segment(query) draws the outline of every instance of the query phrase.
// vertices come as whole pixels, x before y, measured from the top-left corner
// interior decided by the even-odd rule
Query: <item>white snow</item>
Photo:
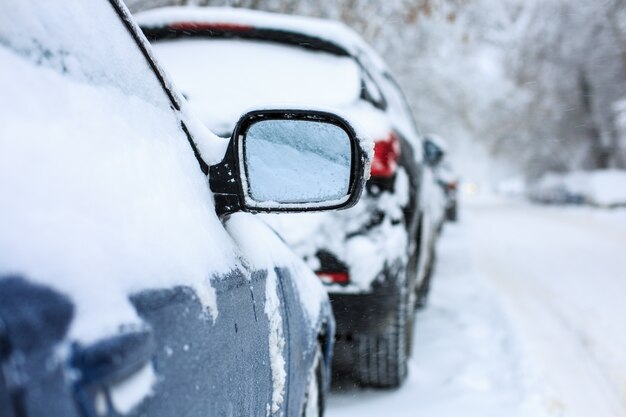
[[[299,289],[298,293],[307,295],[300,300],[304,307],[309,319],[312,324],[317,323],[320,315],[320,307],[327,296],[323,286],[319,280],[300,258],[294,255],[291,248],[269,227],[257,219],[258,215],[254,215],[246,213],[234,213],[226,220],[225,226],[240,250],[243,257],[254,269],[272,269],[276,267],[282,267],[289,268],[298,279],[293,280]],[[283,214],[276,217],[288,216]]]
[[[286,365],[284,355],[285,341],[283,331],[283,322],[277,284],[278,278],[274,269],[269,269],[266,284],[265,314],[267,315],[269,323],[269,351],[270,363],[273,385],[271,411],[273,413],[277,413],[284,401],[284,397],[286,385]]]
[[[584,198],[586,203],[603,207],[608,207],[626,205],[626,171],[614,169],[608,169],[606,170],[584,171],[573,171],[565,174],[549,173],[545,175],[535,184],[530,189],[531,196],[540,198],[543,196],[549,199],[554,195],[558,196],[564,193],[581,196]]]
[[[63,73],[53,56],[50,61],[21,50],[19,55],[4,45],[5,40],[13,40],[11,29],[22,19],[35,19],[40,13],[2,15],[0,58],[0,95],[4,98],[0,113],[0,273],[22,273],[30,279],[53,287],[68,295],[77,307],[69,337],[87,343],[118,331],[120,325],[139,321],[127,295],[143,289],[187,285],[195,288],[210,315],[217,316],[214,292],[210,282],[212,275],[230,270],[236,263],[233,245],[212,210],[212,195],[163,92],[155,87],[146,63],[135,57],[141,52],[127,48],[128,34],[106,2],[76,2],[48,23],[47,32],[38,26],[31,36],[41,36],[40,43],[60,43],[57,33],[65,40],[69,71]],[[78,25],[88,25],[94,15],[99,17],[91,31],[101,41],[104,35],[119,43],[119,48],[96,48],[86,39],[76,39],[73,19],[81,20]],[[118,70],[121,62],[125,68],[113,81],[100,74]],[[83,61],[69,59],[88,46],[90,50]],[[106,6],[98,15],[91,7],[93,3]],[[28,42],[17,36],[19,48]],[[73,6],[76,16],[66,16]],[[95,29],[106,24],[107,29],[99,32]],[[57,10],[49,5],[51,15]],[[34,65],[40,58],[43,65]]]
[[[330,251],[349,266],[351,271],[351,283],[347,286],[332,286],[329,291],[338,292],[352,292],[367,291],[386,262],[393,262],[406,256],[407,233],[402,221],[403,214],[401,208],[407,196],[405,193],[393,193],[384,192],[378,197],[374,198],[364,193],[360,201],[349,210],[320,213],[276,214],[261,215],[265,221],[277,230],[295,252],[306,259],[312,269],[319,268],[315,254],[320,247]],[[371,219],[373,211],[384,211],[385,217],[381,223],[365,233],[356,233]],[[399,169],[396,179],[399,188],[407,182],[407,176],[403,169]]]
[[[301,300],[307,314],[311,326],[317,326],[320,315],[320,308],[327,296],[320,281],[306,266],[302,260],[294,256],[292,252],[270,228],[247,213],[234,213],[225,223],[226,228],[240,248],[242,254],[254,269],[264,269],[268,271],[266,287],[265,312],[268,318],[270,331],[269,336],[269,354],[273,385],[272,405],[267,409],[273,414],[279,411],[284,401],[286,377],[286,373],[284,353],[285,341],[283,331],[283,320],[278,292],[278,278],[274,268],[279,267],[290,268],[293,273],[293,281],[304,296]]]
[[[330,395],[328,417],[389,415],[391,409],[394,416],[481,417],[489,416],[550,417],[623,417],[626,413],[626,304],[622,301],[626,290],[626,264],[623,254],[626,247],[626,210],[607,210],[587,208],[562,208],[535,206],[519,202],[482,197],[462,202],[463,224],[447,224],[438,247],[439,254],[429,306],[417,316],[409,377],[403,388],[389,392],[356,389],[347,383]]]
[[[172,73],[177,84],[201,120],[212,130],[218,133],[231,132],[238,118],[247,108],[261,104],[281,104],[287,107],[299,107],[312,105],[339,107],[351,104],[360,94],[359,69],[353,59],[274,43],[243,40],[201,39],[187,38],[173,41],[161,41],[154,44],[154,49],[161,62]]]
[[[133,408],[140,404],[143,399],[152,393],[152,388],[157,381],[156,375],[153,368],[152,364],[147,364],[139,371],[132,375],[127,379],[111,387],[110,392],[111,403],[117,412],[123,415],[131,412]]]

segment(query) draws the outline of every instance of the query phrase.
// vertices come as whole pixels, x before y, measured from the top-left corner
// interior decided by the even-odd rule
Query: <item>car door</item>
[[[66,415],[234,416],[283,413],[288,370],[283,356],[289,329],[277,317],[284,317],[284,304],[275,283],[270,288],[267,270],[253,269],[216,217],[207,181],[198,164],[171,94],[163,88],[163,81],[129,33],[130,19],[121,4],[102,0],[40,1],[11,0],[0,5],[0,90],[4,99],[0,116],[0,242],[0,328],[2,376],[0,400],[2,415],[37,416]]]

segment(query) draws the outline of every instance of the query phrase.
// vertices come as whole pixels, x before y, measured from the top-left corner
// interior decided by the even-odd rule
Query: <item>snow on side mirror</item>
[[[245,114],[236,126],[224,159],[221,163],[210,168],[210,184],[215,196],[217,213],[221,215],[238,211],[263,212],[287,212],[316,211],[352,207],[359,199],[365,182],[364,173],[368,160],[361,148],[355,131],[345,120],[331,113],[306,110],[257,110]]]

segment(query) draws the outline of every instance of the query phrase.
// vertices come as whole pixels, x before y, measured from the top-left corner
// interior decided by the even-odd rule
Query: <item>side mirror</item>
[[[221,215],[238,211],[261,212],[288,212],[315,211],[353,207],[359,199],[365,182],[364,173],[369,164],[367,156],[361,148],[355,130],[343,119],[330,113],[305,110],[259,110],[246,113],[237,123],[223,161],[219,164],[210,167],[210,185],[215,196],[217,213]]]
[[[431,166],[435,166],[439,164],[443,158],[445,152],[441,148],[430,140],[426,138],[423,143],[424,154],[426,162]]]

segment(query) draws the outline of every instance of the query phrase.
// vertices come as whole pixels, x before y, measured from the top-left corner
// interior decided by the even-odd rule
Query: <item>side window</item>
[[[396,112],[401,115],[402,119],[404,120],[404,124],[403,128],[409,129],[410,132],[414,135],[418,134],[416,125],[415,124],[415,120],[408,104],[400,87],[392,76],[388,73],[383,73],[383,81],[387,95],[391,111]]]
[[[361,98],[364,100],[369,102],[379,109],[384,110],[387,108],[387,102],[379,87],[376,83],[371,75],[364,66],[360,65],[361,69]]]
[[[62,7],[58,1],[42,0],[7,0],[8,4],[3,4],[0,8],[0,44],[39,66],[47,67],[79,82],[117,89],[121,93],[128,96],[134,96],[164,109],[169,107],[170,100],[142,52],[133,41],[124,23],[108,0],[87,1],[83,0],[63,0]]]

